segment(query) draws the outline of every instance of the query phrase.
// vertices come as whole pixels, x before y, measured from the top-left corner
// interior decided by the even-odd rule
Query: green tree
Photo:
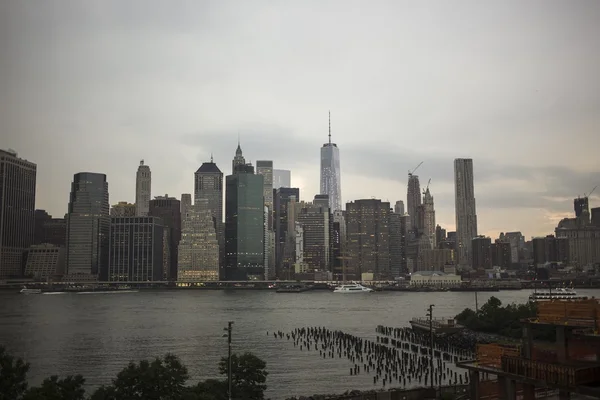
[[[267,387],[265,383],[267,378],[266,363],[256,356],[248,352],[239,356],[235,354],[232,355],[232,397],[238,400],[263,400],[265,391]],[[225,356],[219,363],[219,369],[221,374],[228,376],[229,367],[228,360]]]
[[[92,396],[92,400],[180,400],[188,391],[185,384],[189,377],[188,370],[175,355],[168,354],[163,358],[157,358],[153,361],[143,360],[137,364],[132,362],[119,373],[111,386],[99,388]]]
[[[23,400],[83,400],[85,397],[85,390],[83,387],[85,380],[81,375],[69,376],[63,379],[59,379],[59,376],[54,375],[45,379],[40,387],[33,387],[27,391],[23,397]]]
[[[7,353],[4,347],[0,346],[0,400],[14,400],[20,398],[27,388],[27,373],[29,370],[29,364],[24,362],[22,359],[15,357]]]

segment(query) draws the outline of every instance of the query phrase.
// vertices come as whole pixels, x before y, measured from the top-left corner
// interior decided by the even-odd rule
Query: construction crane
[[[423,161],[419,163],[413,170],[409,170],[408,173],[409,176],[412,176],[415,171],[423,164]]]
[[[597,189],[598,185],[596,186],[591,190],[589,194],[585,195],[584,193],[584,197],[589,197],[593,194],[596,189]]]
[[[431,177],[428,181],[426,188],[423,190],[423,194],[425,194],[428,190],[431,180]]]

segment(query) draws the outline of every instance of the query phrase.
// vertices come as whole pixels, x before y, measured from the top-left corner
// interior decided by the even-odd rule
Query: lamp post
[[[233,321],[229,321],[228,323],[228,327],[223,329],[228,332],[227,335],[223,335],[228,337],[228,400],[232,400],[232,357],[231,353],[232,333],[232,326],[234,322]]]
[[[434,376],[434,342],[433,319],[433,309],[434,305],[429,305],[427,315],[429,318],[430,340],[430,382],[432,390],[434,387],[433,374]]]

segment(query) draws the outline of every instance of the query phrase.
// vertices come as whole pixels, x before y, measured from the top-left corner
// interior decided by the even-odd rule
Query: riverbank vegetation
[[[504,306],[498,298],[492,296],[479,310],[475,311],[469,308],[465,309],[455,317],[456,321],[460,324],[473,331],[502,336],[511,339],[522,339],[523,327],[521,320],[535,317],[537,312],[536,302],[529,302],[522,304],[516,304],[512,303]],[[537,339],[544,340],[553,340],[554,336],[554,330],[550,328],[541,328],[534,330],[534,334]]]
[[[53,376],[45,379],[40,386],[28,387],[27,376],[30,365],[21,359],[8,354],[4,348],[0,346],[0,400],[228,400],[228,378],[205,380],[191,386],[187,385],[189,378],[188,370],[175,355],[170,354],[152,361],[145,360],[138,363],[130,362],[113,380],[111,385],[103,386],[87,395],[84,387],[85,379],[80,375],[68,376],[64,378]],[[263,400],[266,387],[267,372],[265,362],[251,353],[245,353],[241,355],[233,354],[231,362],[232,380],[232,397],[241,400]],[[222,358],[218,367],[220,375],[228,376],[228,358]]]

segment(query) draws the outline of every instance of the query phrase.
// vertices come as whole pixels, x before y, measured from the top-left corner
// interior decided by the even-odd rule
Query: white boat
[[[42,290],[40,289],[30,289],[26,287],[23,287],[20,291],[21,294],[41,294],[42,292]]]
[[[550,289],[546,290],[536,291],[529,296],[529,299],[532,301],[560,300],[580,300],[588,298],[584,296],[578,296],[576,291],[574,289],[566,288],[558,288],[556,289]]]
[[[359,284],[343,284],[345,285],[338,286],[334,289],[333,293],[348,293],[373,292],[374,290],[370,288],[363,286]]]

